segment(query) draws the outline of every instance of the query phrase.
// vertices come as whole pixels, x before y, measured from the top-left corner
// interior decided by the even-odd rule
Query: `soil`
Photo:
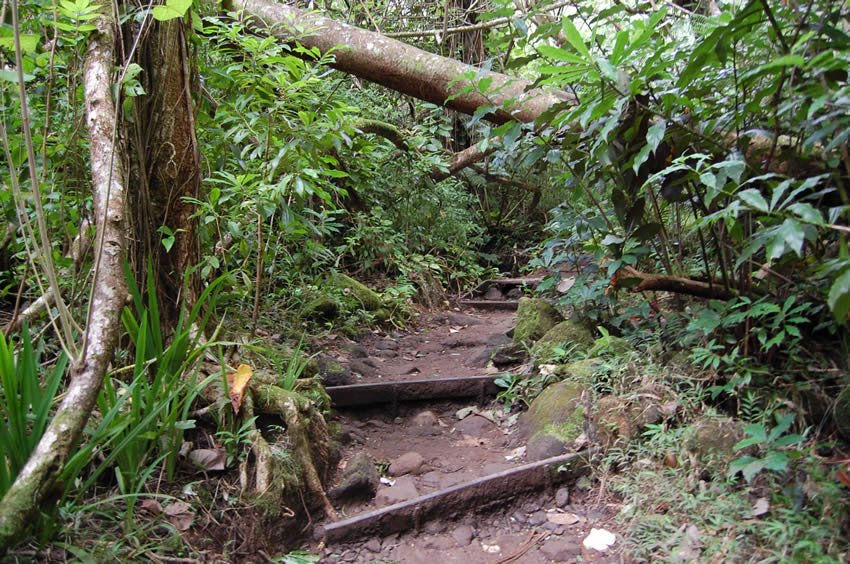
[[[464,402],[401,403],[394,409],[388,405],[335,411],[334,418],[345,444],[337,474],[337,482],[351,460],[364,450],[381,472],[381,481],[374,499],[335,504],[343,519],[424,495],[526,463],[524,446],[515,434],[517,414],[508,414],[497,400],[481,406],[473,400]],[[546,488],[534,494],[504,499],[497,496],[481,507],[459,511],[447,506],[444,517],[423,523],[417,530],[383,536],[367,536],[353,543],[313,546],[322,553],[322,562],[334,562],[465,563],[623,562],[621,537],[606,553],[584,548],[583,541],[594,527],[616,532],[613,518],[621,508],[616,504],[597,504],[594,496],[570,483]],[[337,357],[355,368],[356,383],[487,375],[497,372],[488,359],[495,348],[508,342],[515,319],[515,311],[466,309],[427,315],[414,330],[370,334]],[[357,366],[373,368],[359,372]]]

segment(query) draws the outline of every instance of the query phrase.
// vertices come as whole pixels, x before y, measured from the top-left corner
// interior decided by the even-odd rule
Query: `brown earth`
[[[353,458],[365,451],[381,472],[381,483],[373,500],[335,503],[344,519],[526,463],[524,446],[515,433],[517,413],[506,413],[502,404],[495,401],[486,405],[445,401],[401,404],[394,413],[389,405],[335,412],[334,419],[345,445],[337,476],[338,481]],[[457,513],[447,506],[446,517],[423,523],[418,530],[327,546],[321,543],[313,548],[322,552],[322,562],[397,563],[475,563],[622,562],[622,539],[604,554],[581,546],[592,527],[615,531],[612,519],[621,508],[615,504],[600,504],[586,491],[568,484],[512,499],[495,498],[476,510]],[[356,383],[484,375],[498,371],[488,362],[493,349],[511,340],[507,335],[514,323],[515,312],[466,310],[427,315],[415,329],[369,334],[356,345],[336,357],[353,367]]]

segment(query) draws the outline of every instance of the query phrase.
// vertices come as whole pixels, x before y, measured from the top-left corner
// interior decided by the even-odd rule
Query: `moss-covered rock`
[[[513,336],[514,342],[519,343],[524,342],[531,343],[536,341],[542,337],[557,324],[564,319],[552,305],[543,299],[522,297],[519,301],[517,313],[517,321]]]
[[[575,343],[578,351],[586,351],[594,346],[594,337],[590,330],[578,320],[568,319],[558,323],[548,330],[535,344],[532,350],[532,354],[538,362],[548,362],[554,360],[568,361],[570,358],[560,358],[556,348],[563,348],[565,344]]]
[[[342,273],[335,273],[328,277],[328,282],[341,291],[343,295],[357,301],[362,308],[368,311],[378,311],[383,305],[380,295],[366,286],[366,285]]]
[[[328,386],[339,386],[351,384],[353,382],[350,368],[332,357],[325,355],[320,355],[317,357],[318,367],[318,374],[323,385]]]
[[[846,386],[836,400],[833,413],[836,426],[839,432],[844,439],[850,441],[850,386]]]
[[[588,385],[592,384],[598,361],[592,358],[587,358],[556,366],[555,373],[560,376],[563,380],[569,380],[582,383]]]
[[[520,419],[520,430],[523,437],[527,438],[527,455],[530,460],[538,460],[566,452],[573,442],[584,433],[587,408],[584,404],[590,393],[588,388],[583,383],[572,381],[564,381],[550,386],[533,401],[528,410]]]
[[[340,305],[332,296],[326,295],[322,295],[312,300],[304,307],[303,312],[304,317],[308,319],[325,321],[334,319],[339,315]]]
[[[721,475],[725,473],[729,463],[743,454],[734,450],[734,446],[745,437],[742,423],[729,417],[702,416],[693,422],[685,431],[683,439],[683,445],[694,461],[698,463],[701,469],[711,475]]]
[[[591,433],[594,441],[607,449],[613,446],[623,446],[635,438],[650,424],[658,423],[662,418],[662,411],[658,404],[658,400],[650,394],[636,394],[628,398],[613,396],[608,396],[601,398],[595,403],[590,422]]]

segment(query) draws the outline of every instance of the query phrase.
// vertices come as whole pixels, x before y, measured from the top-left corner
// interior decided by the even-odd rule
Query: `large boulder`
[[[527,440],[527,456],[530,461],[539,460],[567,452],[578,438],[584,434],[588,400],[591,394],[589,387],[577,381],[563,381],[550,386],[533,401],[528,410],[520,419],[520,435]]]
[[[707,416],[700,416],[684,432],[683,445],[693,461],[697,463],[701,470],[712,476],[724,475],[730,462],[745,453],[734,451],[734,446],[745,437],[742,423],[729,417]]]
[[[844,439],[850,441],[850,386],[846,386],[836,400],[833,413],[836,426],[839,432]]]
[[[340,273],[332,273],[325,280],[324,293],[320,295],[307,304],[304,309],[304,315],[311,318],[328,321],[355,311],[362,310],[371,312],[376,320],[380,322],[387,321],[390,317],[390,312],[384,305],[380,295],[362,283],[347,275]]]
[[[598,359],[592,358],[583,359],[558,365],[554,371],[561,379],[574,381],[589,385],[593,383],[595,374],[599,365]]]
[[[517,313],[517,321],[513,336],[514,342],[519,343],[525,342],[530,343],[538,340],[557,324],[564,319],[551,304],[543,299],[522,297],[519,301]]]
[[[560,359],[556,349],[575,344],[578,351],[586,352],[594,346],[594,337],[590,330],[578,320],[568,319],[558,323],[545,332],[536,342],[532,350],[533,357],[539,362],[548,362],[552,360],[559,360],[566,361],[570,358]]]

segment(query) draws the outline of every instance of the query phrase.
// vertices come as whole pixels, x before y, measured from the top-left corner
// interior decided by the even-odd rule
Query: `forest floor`
[[[312,547],[322,553],[322,562],[487,563],[527,562],[532,563],[589,561],[598,562],[624,562],[621,538],[604,553],[583,547],[583,541],[594,528],[617,533],[613,519],[621,507],[615,500],[600,498],[585,479],[577,487],[575,480],[523,495],[506,496],[499,491],[481,507],[464,508],[446,507],[438,518],[421,523],[418,529],[380,536],[373,534],[345,544],[318,544]],[[333,417],[346,443],[337,475],[337,483],[350,463],[365,452],[381,471],[381,482],[373,499],[336,505],[344,519],[422,496],[526,463],[524,447],[516,431],[518,413],[507,413],[502,403],[493,401],[482,405],[477,399],[454,401],[414,402],[336,410]],[[423,315],[415,329],[367,334],[357,345],[338,348],[337,357],[354,368],[356,383],[488,375],[497,371],[488,360],[495,348],[510,341],[509,332],[515,321],[515,311],[454,310]]]

